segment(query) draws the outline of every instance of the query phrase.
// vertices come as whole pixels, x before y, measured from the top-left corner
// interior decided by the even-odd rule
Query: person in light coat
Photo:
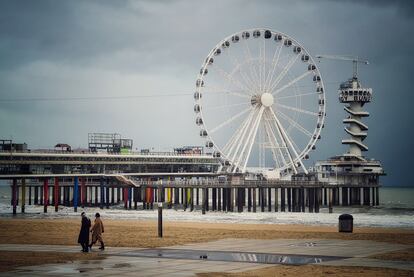
[[[102,233],[104,233],[104,227],[99,213],[96,213],[95,215],[95,219],[93,227],[91,229],[92,237],[92,241],[90,245],[89,244],[90,249],[98,240],[100,242],[101,246],[99,249],[103,250],[105,249],[104,242],[102,238]]]

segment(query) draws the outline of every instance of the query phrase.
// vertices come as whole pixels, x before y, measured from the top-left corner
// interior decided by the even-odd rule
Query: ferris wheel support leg
[[[243,141],[246,139],[244,138],[248,130],[248,128],[252,123],[254,117],[254,113],[253,113],[251,118],[248,121],[246,125],[246,127],[240,137],[237,143],[237,146],[234,152],[233,156],[231,160],[234,161],[237,155],[238,154]],[[234,162],[234,166],[233,173],[235,173],[237,168],[239,167],[239,163],[241,158],[241,154],[243,153],[243,149],[238,159],[237,158],[237,162]],[[249,136],[253,129],[253,125],[247,138],[246,138],[247,140]],[[257,109],[254,109],[255,113],[256,113]],[[244,148],[246,147],[246,144],[243,145],[245,145]]]
[[[254,121],[249,133],[246,139],[246,143],[244,143],[244,145],[241,151],[238,159],[236,163],[236,164],[239,168],[241,164],[244,164],[244,158],[246,150],[246,149],[250,143],[251,140],[253,135],[255,136],[257,131],[256,127],[260,121],[261,113],[262,108],[260,108],[258,112],[258,116],[257,117]],[[245,170],[245,168],[243,165],[242,167],[242,171],[244,174]],[[235,170],[232,172],[235,173]]]
[[[274,149],[277,148],[283,163],[286,164],[288,164],[287,163],[283,154],[281,150],[281,148],[271,127],[269,122],[265,122],[265,126],[267,126],[267,134],[271,143],[273,148],[272,151],[276,163],[280,165],[279,161],[278,161],[276,153]],[[274,142],[271,141],[271,137],[274,141]]]
[[[281,125],[272,109],[271,112],[276,122],[276,123],[279,127],[283,135],[289,144],[289,145],[294,153],[298,159],[306,175],[308,172],[301,159],[300,159],[298,154],[293,146],[293,145],[287,134]],[[296,165],[293,166],[296,167]]]
[[[256,110],[252,110],[248,117],[245,121],[240,129],[236,131],[238,133],[237,134],[232,140],[229,144],[228,156],[233,161],[238,151],[239,146],[241,141],[244,136],[245,132],[247,132],[248,125],[249,127],[252,119]],[[233,150],[235,150],[234,152],[233,154]]]
[[[287,143],[287,141],[283,134],[282,130],[279,125],[278,122],[277,118],[274,115],[274,113],[271,113],[274,118],[275,118],[275,122],[276,128],[278,132],[279,136],[283,142],[290,161],[292,165],[293,171],[294,169],[295,174],[297,174],[297,171],[296,166],[293,160],[292,155],[289,150]]]
[[[243,169],[242,171],[245,172],[247,164],[247,163],[249,159],[254,142],[257,134],[260,123],[260,121],[264,111],[264,108],[261,108],[260,112],[259,110],[259,114],[256,123],[254,132],[252,136],[250,144],[248,149],[247,156],[244,162]]]

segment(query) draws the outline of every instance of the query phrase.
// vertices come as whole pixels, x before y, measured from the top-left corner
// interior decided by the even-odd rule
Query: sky
[[[75,147],[87,147],[87,135],[91,132],[116,132],[134,140],[134,148],[153,148],[160,151],[166,151],[178,146],[202,144],[195,124],[193,92],[197,74],[204,59],[215,44],[228,35],[247,29],[263,27],[288,34],[303,44],[312,55],[323,54],[353,55],[369,60],[370,65],[360,65],[359,76],[364,86],[372,87],[374,91],[373,101],[363,107],[372,114],[366,121],[369,127],[368,137],[365,141],[369,148],[365,156],[381,160],[387,175],[381,182],[386,185],[412,186],[410,161],[414,154],[413,142],[414,138],[412,107],[414,100],[412,85],[414,58],[414,1],[331,1],[327,0],[259,1],[49,1],[14,1],[2,0],[0,4],[0,138],[29,143],[29,148],[51,148],[57,143],[67,143]],[[321,140],[311,162],[344,153],[347,149],[339,142],[345,135],[341,121],[346,115],[338,101],[338,85],[352,75],[352,63],[330,60],[322,60],[318,65],[325,83],[327,102],[327,117]]]

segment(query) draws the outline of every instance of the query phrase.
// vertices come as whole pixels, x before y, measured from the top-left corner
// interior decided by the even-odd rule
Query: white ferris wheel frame
[[[197,115],[196,123],[201,127],[200,135],[206,138],[206,147],[215,149],[214,154],[220,153],[220,157],[232,165],[231,171],[245,173],[253,145],[255,141],[260,123],[264,116],[274,121],[274,127],[267,119],[262,123],[270,143],[277,143],[282,142],[288,157],[288,162],[281,152],[281,147],[272,147],[279,150],[282,161],[276,158],[276,150],[272,150],[273,159],[275,163],[274,169],[281,171],[291,168],[297,173],[300,166],[307,175],[308,171],[302,161],[309,157],[309,152],[315,149],[316,143],[324,126],[326,114],[326,104],[324,83],[318,67],[314,60],[305,47],[296,40],[286,34],[266,28],[256,28],[240,31],[228,36],[219,42],[210,52],[202,64],[201,70],[197,77],[196,88],[194,96],[196,104],[194,108]],[[275,52],[272,59],[272,73],[269,72],[267,76],[261,76],[262,74],[255,72],[255,76],[243,76],[245,82],[261,87],[271,85],[271,95],[276,94],[308,75],[313,74],[316,91],[300,95],[291,95],[280,98],[297,97],[313,94],[317,94],[319,107],[317,113],[291,106],[287,106],[279,103],[275,105],[298,112],[312,115],[316,117],[316,125],[314,131],[310,132],[299,123],[282,112],[274,111],[272,107],[253,106],[243,110],[220,124],[209,130],[204,120],[202,104],[204,77],[207,73],[210,59],[216,57],[215,52],[219,49],[223,51],[230,51],[229,46],[236,35],[241,40],[236,42],[242,43],[242,34],[250,33],[250,40],[257,39],[252,33],[260,31],[260,39],[266,40],[263,34],[267,31],[271,32],[271,41],[276,36],[281,36],[280,45]],[[211,134],[249,112],[248,116],[234,133],[225,146],[220,149]],[[295,148],[294,143],[279,120],[279,116],[290,123],[294,127],[311,138],[299,154]],[[278,76],[273,76],[282,50],[286,41],[290,41],[292,47],[299,47],[300,49],[295,58],[290,60]],[[302,74],[281,87],[277,87],[298,59],[305,55],[309,58],[303,61],[313,68]],[[250,102],[251,96],[233,91],[227,91],[231,94],[247,98]],[[237,83],[229,74],[220,74],[230,82]],[[249,59],[253,60],[249,48],[245,55],[250,55]],[[264,67],[267,63],[263,58]],[[250,89],[245,87],[246,92]],[[272,82],[273,77],[277,79]],[[250,91],[252,95],[256,92]],[[203,136],[201,132],[206,132]],[[262,75],[266,74],[265,70]],[[242,86],[241,82],[238,87]]]

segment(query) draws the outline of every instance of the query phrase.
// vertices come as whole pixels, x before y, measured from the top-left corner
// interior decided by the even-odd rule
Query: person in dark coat
[[[89,218],[86,216],[85,212],[82,212],[81,215],[82,219],[81,223],[81,227],[78,239],[78,243],[80,243],[82,247],[82,252],[88,252],[89,238],[89,231],[91,226],[91,222]]]

